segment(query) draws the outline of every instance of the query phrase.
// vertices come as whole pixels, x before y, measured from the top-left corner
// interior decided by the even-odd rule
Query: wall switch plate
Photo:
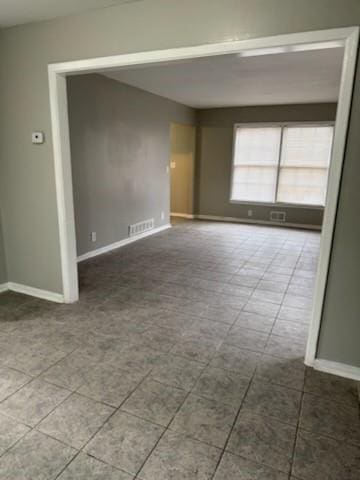
[[[169,174],[170,168],[169,166],[166,166],[166,173]]]
[[[161,212],[161,220],[164,220],[165,216],[164,212]]]
[[[39,131],[35,132],[32,132],[32,143],[35,144],[43,144],[44,142],[44,133]]]
[[[96,232],[91,232],[91,240],[92,242],[96,242],[96,237],[97,239],[96,235]]]

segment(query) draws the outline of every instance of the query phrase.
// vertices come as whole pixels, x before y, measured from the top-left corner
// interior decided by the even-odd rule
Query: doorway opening
[[[49,65],[49,75],[51,114],[57,194],[64,301],[70,303],[78,299],[77,257],[71,167],[71,161],[66,90],[66,77],[69,75],[119,70],[142,65],[152,65],[200,59],[214,59],[220,55],[245,57],[273,55],[280,52],[309,51],[318,49],[343,48],[344,52],[335,126],[331,163],[328,180],[327,197],[323,220],[319,262],[315,290],[315,297],[309,334],[306,361],[307,365],[314,365],[329,265],[336,213],[352,91],[358,41],[358,27],[303,33],[201,46],[100,58]],[[199,218],[218,219],[216,215],[198,215]],[[191,196],[187,195],[187,205],[191,205]],[[226,216],[226,220],[235,220],[230,216]]]
[[[195,153],[196,127],[193,125],[171,123],[170,128],[170,216],[172,222],[178,222],[182,219],[190,219],[194,218],[195,173]]]

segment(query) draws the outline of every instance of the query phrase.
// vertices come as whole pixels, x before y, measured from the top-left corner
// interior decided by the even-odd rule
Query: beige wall
[[[128,237],[128,225],[154,217],[156,227],[169,223],[169,176],[167,172],[170,155],[170,123],[176,121],[195,123],[195,112],[190,108],[100,75],[70,76],[67,82],[75,216],[78,255],[113,243]],[[92,242],[90,236],[91,232],[97,232],[97,242]],[[160,219],[163,211],[164,218]]]
[[[196,212],[203,215],[209,215],[242,218],[248,218],[248,209],[252,211],[251,220],[270,220],[270,211],[278,210],[286,212],[286,222],[314,226],[321,226],[323,214],[323,209],[319,208],[315,209],[296,207],[284,207],[262,206],[254,204],[240,204],[230,203],[230,189],[233,148],[234,123],[305,121],[334,121],[336,113],[336,104],[317,104],[315,105],[295,105],[231,108],[223,108],[199,110],[197,114],[198,121],[197,152],[197,181]]]
[[[172,123],[170,131],[171,154],[170,161],[171,186],[170,207],[171,213],[177,213],[194,214],[194,192],[195,154],[195,148],[196,126],[176,123]]]
[[[9,280],[31,286],[56,292],[62,291],[58,224],[51,136],[47,65],[55,62],[124,53],[195,45],[338,27],[352,26],[360,23],[360,2],[355,0],[183,0],[146,0],[92,11],[81,15],[7,29],[0,32],[0,186],[3,209],[3,227],[5,239]],[[357,209],[360,202],[358,183],[360,176],[360,144],[359,140],[360,118],[360,66],[358,64],[336,226],[321,334],[319,356],[324,358],[360,366],[359,331],[360,297],[358,293],[360,225]],[[33,146],[29,140],[32,129],[42,129],[48,139],[43,146]]]

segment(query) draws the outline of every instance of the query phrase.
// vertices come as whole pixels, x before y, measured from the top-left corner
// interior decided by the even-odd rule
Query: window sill
[[[283,203],[277,202],[275,203],[267,202],[245,201],[235,200],[230,200],[230,204],[234,204],[250,206],[256,206],[276,208],[296,208],[300,209],[319,210],[323,211],[325,207],[320,205],[309,205],[290,203]]]

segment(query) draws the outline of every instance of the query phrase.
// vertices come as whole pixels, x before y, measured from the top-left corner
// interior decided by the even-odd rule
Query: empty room
[[[0,480],[106,479],[127,480],[354,480],[360,478],[360,420],[359,397],[360,365],[359,240],[359,87],[358,56],[360,5],[355,1],[288,2],[284,0],[183,0],[79,0],[65,3],[17,0],[0,2],[0,103],[2,111],[0,149]]]

